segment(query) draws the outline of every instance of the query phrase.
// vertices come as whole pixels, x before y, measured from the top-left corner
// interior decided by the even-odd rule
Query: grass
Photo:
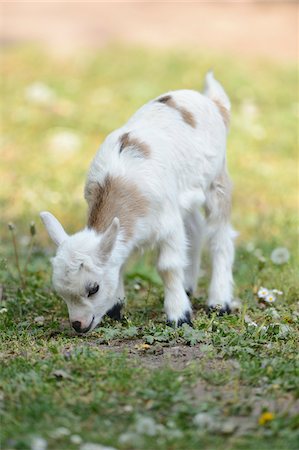
[[[2,56],[4,79],[1,95],[4,107],[1,137],[1,258],[0,273],[3,292],[1,303],[1,442],[4,449],[31,450],[34,437],[42,437],[50,450],[81,448],[72,436],[80,435],[83,443],[96,443],[122,450],[183,450],[208,449],[243,450],[257,449],[288,450],[297,448],[299,419],[298,382],[298,306],[299,296],[297,240],[298,229],[296,195],[297,182],[295,145],[298,104],[295,100],[296,72],[294,67],[279,67],[263,61],[236,61],[229,58],[191,53],[146,51],[139,49],[110,48],[95,54],[79,55],[71,60],[58,60],[36,49],[7,49]],[[128,303],[123,321],[118,324],[106,318],[101,327],[86,336],[75,336],[68,327],[66,307],[51,290],[48,239],[37,218],[38,211],[47,209],[55,213],[72,233],[84,225],[85,213],[82,191],[88,165],[97,147],[107,133],[119,126],[145,101],[170,89],[182,87],[199,88],[204,73],[211,65],[231,97],[234,112],[229,144],[229,166],[235,186],[233,221],[240,234],[237,244],[235,269],[236,295],[242,300],[239,314],[223,317],[207,316],[204,309],[210,263],[204,258],[205,273],[200,281],[197,295],[194,299],[194,328],[171,329],[165,325],[162,309],[163,293],[160,281],[152,267],[152,255],[135,258],[129,264],[126,282]],[[24,278],[27,286],[21,287],[14,259],[7,222],[15,222],[21,269],[26,262],[30,220],[38,222],[32,253]],[[284,291],[271,308],[257,300],[256,293],[260,285]],[[55,94],[47,100],[35,100],[27,87],[37,82],[45,83]],[[291,257],[285,265],[275,265],[270,258],[272,250],[279,246],[288,247]],[[61,142],[61,131],[68,132],[68,146]],[[248,323],[248,317],[258,325]]]

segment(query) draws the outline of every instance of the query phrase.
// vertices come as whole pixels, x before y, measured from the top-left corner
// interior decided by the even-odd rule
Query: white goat
[[[226,167],[226,138],[230,114],[230,100],[211,72],[207,74],[204,94],[190,90],[180,90],[167,93],[149,102],[138,110],[124,126],[113,132],[103,142],[90,167],[85,188],[85,196],[89,208],[87,228],[69,237],[56,218],[48,212],[42,212],[41,217],[51,238],[58,245],[57,253],[53,260],[53,286],[66,302],[72,327],[78,332],[84,333],[96,327],[106,313],[118,319],[125,295],[123,284],[123,266],[134,248],[150,245],[158,248],[157,268],[165,286],[165,311],[169,322],[177,326],[187,323],[191,325],[191,306],[188,296],[196,289],[199,271],[199,260],[203,237],[207,236],[212,262],[212,276],[209,292],[208,306],[213,308],[220,306],[220,312],[230,312],[233,285],[232,266],[234,257],[233,232],[229,220],[231,201],[231,186]],[[199,211],[202,206],[205,210],[205,220]]]

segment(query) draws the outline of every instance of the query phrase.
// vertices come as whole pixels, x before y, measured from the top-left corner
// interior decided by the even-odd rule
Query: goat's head
[[[100,234],[93,230],[87,228],[71,236],[66,233],[58,220],[50,212],[42,212],[40,215],[50,237],[57,246],[56,256],[52,258],[53,274],[52,280],[54,288],[67,304],[70,321],[74,329],[80,333],[85,333],[95,328],[102,318],[117,302],[116,293],[119,281],[120,266],[112,255],[119,232],[119,221],[116,217],[105,232]]]

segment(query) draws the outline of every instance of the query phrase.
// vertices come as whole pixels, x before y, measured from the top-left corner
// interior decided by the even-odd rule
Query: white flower
[[[287,248],[281,247],[275,248],[272,252],[270,257],[273,263],[279,265],[283,264],[289,261],[290,255],[290,254]]]
[[[285,337],[289,334],[290,334],[292,330],[291,327],[285,324],[281,324],[279,328],[279,336],[281,337]]]
[[[48,105],[53,103],[56,97],[54,92],[50,87],[45,84],[41,82],[35,82],[27,87],[25,91],[25,96],[27,100],[33,103],[39,104],[42,105]]]
[[[0,314],[4,314],[7,313],[8,309],[7,311],[7,308],[3,307],[0,309]]]
[[[140,436],[134,432],[127,432],[120,435],[118,440],[120,444],[125,445],[132,445],[132,444],[136,445],[140,440]]]
[[[101,445],[102,444],[90,443],[85,443],[80,446],[80,450],[118,450],[113,447]]]
[[[41,437],[37,436],[33,438],[31,442],[31,450],[46,450],[48,445],[46,440]]]
[[[39,325],[43,325],[45,321],[45,320],[44,316],[37,316],[34,320],[34,322],[38,324]]]
[[[55,132],[51,137],[49,141],[49,147],[51,151],[61,155],[61,153],[68,155],[71,155],[80,149],[81,143],[80,137],[77,134],[70,130],[62,130]]]
[[[276,298],[272,291],[270,291],[268,295],[264,298],[264,301],[268,303],[273,303],[276,299]]]
[[[265,297],[269,294],[269,290],[263,287],[260,287],[257,294],[259,298],[264,298],[262,299],[267,298]]]
[[[207,429],[213,429],[215,421],[215,418],[210,415],[211,414],[205,413],[198,413],[194,418],[193,420],[194,424],[200,428]]]
[[[74,444],[80,444],[82,443],[82,439],[81,436],[74,434],[75,435],[71,435],[70,438],[70,442]]]
[[[251,121],[257,117],[259,111],[257,106],[253,99],[248,98],[243,101],[241,105],[241,113],[244,117],[245,118],[250,120]]]
[[[147,417],[140,417],[136,422],[135,426],[136,432],[140,434],[144,434],[150,436],[155,436],[157,433],[157,425],[153,418]]]
[[[176,428],[177,429],[171,429],[167,430],[167,432],[166,434],[168,438],[175,439],[179,439],[183,437],[183,435],[182,431]]]
[[[52,434],[50,434],[53,439],[59,439],[63,437],[71,435],[70,434],[70,430],[64,427],[59,427],[57,428],[50,433]]]
[[[223,434],[228,435],[232,434],[236,429],[238,425],[236,421],[233,419],[229,419],[225,421],[224,421],[221,426],[221,430]]]

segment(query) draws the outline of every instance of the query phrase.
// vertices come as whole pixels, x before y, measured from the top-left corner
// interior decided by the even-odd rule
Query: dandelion
[[[238,426],[238,424],[232,419],[227,419],[221,426],[221,430],[223,434],[228,435],[232,434],[236,429]]]
[[[34,321],[36,324],[41,326],[44,325],[45,320],[44,316],[39,316],[35,317]]]
[[[284,324],[280,324],[279,329],[279,337],[283,338],[289,335],[292,331],[291,327],[287,326],[289,325]]]
[[[269,290],[263,287],[260,287],[257,294],[258,296],[258,298],[265,299],[269,293]]]
[[[269,412],[265,412],[260,416],[258,421],[259,425],[263,426],[274,419],[275,417],[275,415],[273,413]]]
[[[113,447],[101,445],[102,444],[90,443],[85,443],[80,446],[80,450],[118,450]]]
[[[30,224],[30,233],[32,237],[35,236],[36,232],[35,222],[33,220]]]
[[[255,119],[257,116],[259,112],[258,108],[256,104],[253,99],[248,98],[243,101],[241,105],[241,113],[244,117],[245,118],[251,121]]]
[[[27,87],[25,91],[25,96],[28,101],[39,105],[49,105],[53,103],[56,97],[54,91],[48,86],[44,83],[40,82],[35,82]]]
[[[157,433],[157,425],[153,418],[147,417],[139,417],[135,425],[136,432],[139,434],[143,434],[149,436],[155,436]]]
[[[31,442],[31,450],[46,450],[47,448],[47,441],[41,437],[37,436],[33,438]]]
[[[125,432],[119,436],[118,442],[122,445],[132,445],[132,444],[136,445],[136,443],[140,440],[140,436],[133,432]],[[82,450],[81,448],[80,450]]]
[[[70,442],[74,444],[80,444],[82,443],[82,439],[81,436],[74,434],[75,435],[71,435],[70,438]]]
[[[211,414],[205,413],[199,413],[194,417],[193,422],[194,424],[200,428],[207,429],[213,429],[215,424],[215,418],[210,415]]]
[[[63,437],[71,435],[70,434],[70,430],[64,427],[59,427],[57,428],[51,432],[51,437],[55,439],[59,439]]]
[[[81,141],[79,136],[71,130],[62,130],[55,132],[51,137],[49,141],[49,147],[51,151],[59,153],[59,155],[63,154],[70,155],[78,151],[81,145]]]
[[[183,436],[183,432],[181,430],[177,429],[170,429],[169,431],[168,429],[166,434],[168,438],[173,439],[181,439]]]
[[[265,296],[263,300],[268,303],[272,303],[275,302],[276,298],[274,294],[273,295],[273,291],[272,291],[268,293],[269,294]]]
[[[290,254],[287,248],[282,247],[278,247],[272,251],[270,258],[274,264],[279,265],[284,264],[288,262],[290,257]]]

